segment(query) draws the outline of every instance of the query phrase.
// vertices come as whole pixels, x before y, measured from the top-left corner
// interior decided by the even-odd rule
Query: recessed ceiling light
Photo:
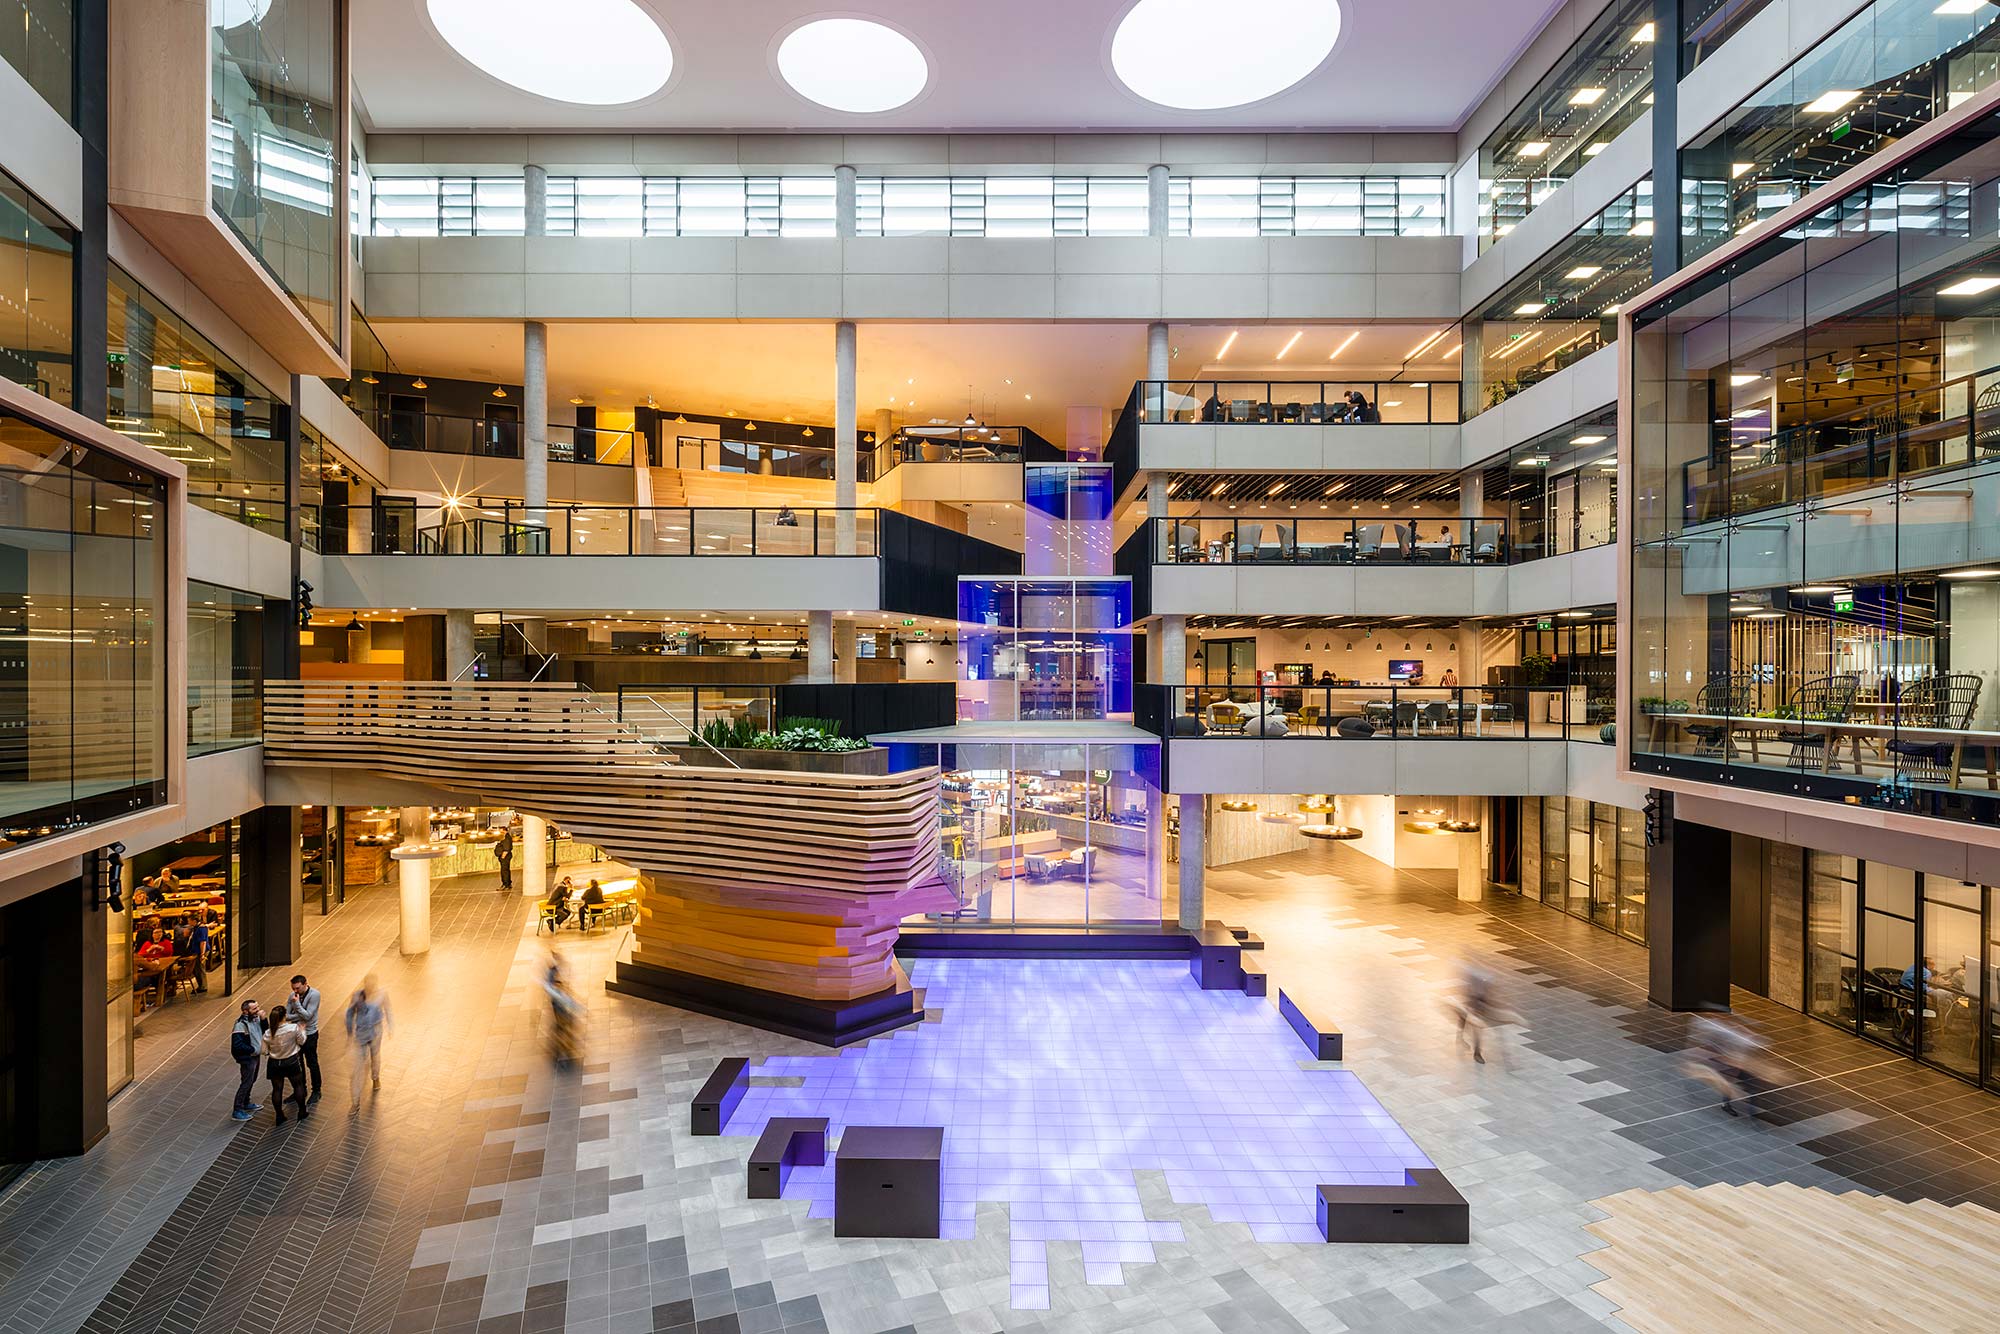
[[[1359,336],[1359,329],[1349,333],[1343,341],[1329,355],[1329,360],[1335,359],[1344,352]]]
[[[1860,92],[1855,90],[1832,90],[1822,94],[1800,108],[1805,114],[1830,114],[1840,111],[1858,99]]]
[[[1649,219],[1636,223],[1630,230],[1629,235],[1638,236],[1652,236],[1654,232],[1654,222]]]
[[[1534,302],[1532,303],[1524,303],[1516,307],[1513,313],[1517,315],[1533,315],[1540,314],[1545,308],[1543,303]]]
[[[784,37],[775,56],[780,74],[796,93],[815,103],[833,110],[859,114],[887,112],[907,104],[923,92],[931,77],[927,59],[911,38],[883,23],[858,18],[824,18],[805,23]]]
[[[1850,592],[1849,586],[1829,584],[1803,584],[1787,589],[1790,593],[1809,596],[1840,594]]]
[[[1601,443],[1609,438],[1602,434],[1584,434],[1572,438],[1570,444],[1580,446]]]
[[[1755,382],[1764,378],[1762,375],[1753,373],[1739,373],[1730,375],[1730,384],[1734,387],[1740,387]]]
[[[649,96],[664,87],[674,67],[673,50],[659,24],[632,0],[566,0],[560,7],[537,0],[426,0],[430,18],[438,33],[459,55],[489,75],[532,94],[564,102],[598,105],[627,104]]]
[[[1603,152],[1609,145],[1603,142],[1589,144],[1583,151],[1583,156],[1588,157],[1593,157]]]
[[[1570,105],[1586,106],[1593,105],[1605,95],[1607,89],[1600,87],[1585,87],[1577,90],[1569,99]]]
[[[1565,274],[1565,278],[1574,280],[1587,279],[1594,276],[1601,271],[1601,266],[1589,265],[1582,265],[1571,269]]]
[[[1756,164],[1748,162],[1736,162],[1731,164],[1731,178],[1736,179],[1754,169]]]
[[[1938,290],[1938,296],[1967,296],[1980,294],[2000,286],[2000,277],[1976,276],[1967,278]]]
[[[1940,577],[1946,579],[1980,579],[2000,577],[2000,569],[1988,568],[1970,568],[1959,570],[1942,572]]]
[[[1303,330],[1294,332],[1284,345],[1276,354],[1275,359],[1281,359],[1290,352],[1303,335]]]
[[[1973,13],[1987,4],[1989,0],[1944,0],[1932,12],[1936,15],[1964,15]]]
[[[1546,153],[1551,145],[1546,141],[1533,141],[1522,144],[1517,150],[1517,156],[1530,158],[1538,157]]]
[[[1648,21],[1636,30],[1632,39],[1634,43],[1649,43],[1655,40],[1656,31],[1654,23]]]
[[[1280,94],[1313,73],[1331,54],[1341,31],[1341,10],[1336,0],[1234,0],[1222,22],[1211,0],[1137,0],[1121,19],[1113,35],[1110,54],[1114,73],[1130,92],[1159,105],[1186,110],[1211,110],[1248,104]]]
[[[1216,360],[1220,361],[1225,357],[1237,339],[1240,331],[1232,330],[1216,355]]]

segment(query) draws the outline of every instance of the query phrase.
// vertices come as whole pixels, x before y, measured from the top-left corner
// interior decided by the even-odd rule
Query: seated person
[[[571,915],[570,898],[573,892],[572,880],[566,876],[561,878],[551,890],[544,901],[544,906],[553,911],[553,924],[559,928]]]
[[[580,901],[579,914],[580,924],[585,930],[590,927],[595,916],[601,914],[606,900],[599,882],[593,878],[584,892]]]
[[[196,923],[191,919],[185,919],[174,928],[172,940],[172,951],[176,969],[193,978],[197,991],[206,991],[203,963],[207,934],[206,925],[200,926],[198,937]]]
[[[156,907],[163,906],[165,902],[164,894],[159,883],[158,875],[145,878],[135,890],[132,900],[134,907]]]
[[[774,522],[776,526],[783,526],[798,527],[798,521],[794,512],[788,504],[783,504],[780,508],[779,512]]]
[[[137,983],[135,990],[148,985],[153,991],[153,1004],[158,1005],[163,997],[166,978],[172,967],[174,955],[173,945],[164,938],[157,926],[146,928],[136,952]]]

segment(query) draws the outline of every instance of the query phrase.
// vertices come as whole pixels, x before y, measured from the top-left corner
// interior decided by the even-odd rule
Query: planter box
[[[798,772],[887,776],[889,751],[881,746],[843,753],[784,751],[743,748],[722,748],[720,753],[741,768]],[[697,767],[723,767],[715,751],[705,746],[676,745],[667,747],[682,763]]]

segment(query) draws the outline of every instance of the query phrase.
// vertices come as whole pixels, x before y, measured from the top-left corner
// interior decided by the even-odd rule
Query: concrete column
[[[428,953],[430,945],[431,858],[422,856],[396,857],[399,873],[399,952],[407,957]]]
[[[1154,322],[1148,325],[1147,336],[1147,368],[1146,379],[1154,381],[1164,381],[1169,377],[1170,359],[1169,326],[1163,322]]]
[[[1160,905],[1163,914],[1164,906],[1163,896],[1166,870],[1165,808],[1166,796],[1149,783],[1146,787],[1146,857],[1147,879],[1145,891],[1147,897]]]
[[[807,662],[806,681],[814,683],[828,683],[834,681],[834,644],[833,617],[830,611],[814,610],[807,614]]]
[[[849,619],[838,619],[833,622],[834,680],[843,683],[853,683],[856,678],[857,646],[858,640],[856,623]]]
[[[1483,898],[1485,879],[1483,854],[1486,837],[1483,822],[1481,832],[1476,834],[1454,834],[1458,849],[1457,895],[1460,901],[1477,902]],[[1457,799],[1455,816],[1459,820],[1481,821],[1483,798],[1462,796]]]
[[[888,446],[894,435],[893,413],[892,409],[885,407],[877,409],[874,415],[874,448],[878,460],[886,460]],[[880,465],[878,462],[878,477]]]
[[[1169,169],[1163,164],[1154,164],[1148,168],[1148,236],[1162,239],[1168,234],[1169,196]]]
[[[524,167],[524,236],[538,237],[547,235],[547,171],[544,166],[529,164]]]
[[[545,818],[523,812],[522,817],[522,838],[523,874],[521,880],[522,897],[538,899],[547,894],[548,824]]]
[[[523,497],[528,522],[540,526],[546,523],[545,511],[548,501],[548,401],[547,378],[547,325],[538,321],[526,321],[523,326],[523,418]]]
[[[1730,1007],[1731,924],[1732,916],[1731,839],[1728,831],[1675,818],[1673,794],[1655,791],[1650,797],[1657,805],[1656,824],[1664,836],[1648,847],[1647,898],[1649,1000],[1665,1009],[1680,1011],[1727,1011]]]
[[[1168,492],[1171,479],[1168,475],[1158,473],[1148,474],[1146,497],[1146,514],[1149,519],[1160,519],[1168,516],[1170,509],[1170,502]]]
[[[1157,618],[1154,628],[1160,638],[1161,645],[1158,663],[1159,673],[1157,683],[1172,686],[1187,685],[1186,650],[1186,618],[1181,615],[1164,615]],[[1178,690],[1168,691],[1169,698],[1167,712],[1168,717],[1179,717],[1185,706],[1184,693]]]
[[[470,609],[460,610],[447,610],[445,614],[445,680],[471,680],[471,667],[475,651],[474,614]]]
[[[836,554],[851,555],[856,553],[856,534],[853,508],[857,503],[858,461],[857,457],[856,328],[852,322],[842,321],[835,325],[835,504],[840,510],[836,525]]]
[[[1461,622],[1457,632],[1458,666],[1457,676],[1461,687],[1470,688],[1483,684],[1484,676],[1482,637],[1484,621],[1475,618]]]
[[[1184,795],[1179,798],[1180,818],[1178,877],[1179,889],[1179,925],[1186,931],[1200,930],[1205,920],[1206,796]]]
[[[849,165],[838,165],[835,170],[835,220],[836,236],[843,239],[852,238],[857,235],[856,169]]]

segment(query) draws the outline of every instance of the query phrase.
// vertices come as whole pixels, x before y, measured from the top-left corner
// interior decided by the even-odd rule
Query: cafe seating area
[[[1324,520],[1272,521],[1181,519],[1155,521],[1163,525],[1155,549],[1162,564],[1406,565],[1501,564],[1508,560],[1505,521],[1498,519],[1462,520],[1438,518],[1410,518],[1363,522]]]

